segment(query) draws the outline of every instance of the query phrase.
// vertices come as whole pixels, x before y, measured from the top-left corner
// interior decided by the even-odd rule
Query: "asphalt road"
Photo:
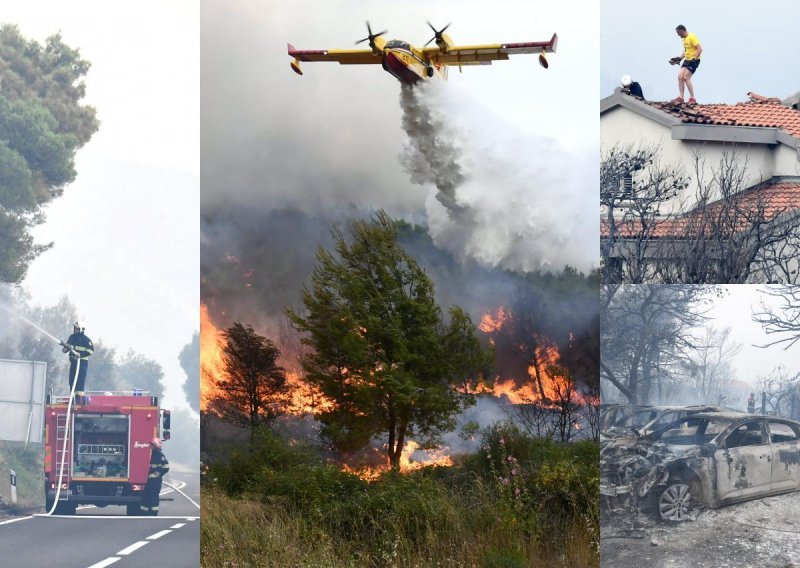
[[[0,521],[0,566],[21,567],[57,566],[61,568],[129,568],[155,565],[160,568],[196,568],[200,566],[199,549],[199,509],[180,494],[165,486],[161,498],[174,498],[174,501],[161,501],[159,517],[126,517],[124,506],[80,507],[76,515],[68,517],[24,516]],[[199,505],[199,474],[170,472],[164,480],[179,488]]]

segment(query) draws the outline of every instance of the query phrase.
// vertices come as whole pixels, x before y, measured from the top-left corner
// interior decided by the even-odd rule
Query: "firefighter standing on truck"
[[[80,368],[78,371],[77,384],[75,388],[75,394],[84,394],[85,382],[88,366],[88,359],[94,352],[93,342],[84,334],[84,330],[77,321],[73,327],[73,333],[69,337],[65,343],[62,343],[64,353],[69,353],[70,366],[69,373],[69,385],[71,390],[75,379],[76,368],[80,359]]]
[[[160,494],[163,476],[169,471],[169,463],[161,449],[161,440],[158,438],[153,438],[150,443],[151,450],[150,469],[149,467],[148,479],[143,494],[140,507],[142,515],[158,516]]]

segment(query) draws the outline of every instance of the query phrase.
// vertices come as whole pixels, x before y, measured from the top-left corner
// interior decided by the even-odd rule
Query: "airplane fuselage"
[[[446,76],[445,67],[431,63],[430,65],[426,62],[424,58],[411,47],[387,47],[383,49],[382,60],[382,67],[389,73],[403,83],[414,84],[422,80],[437,76],[446,81]]]

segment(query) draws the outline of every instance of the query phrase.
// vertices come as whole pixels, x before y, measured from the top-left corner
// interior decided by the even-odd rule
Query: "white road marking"
[[[116,554],[121,556],[128,555],[142,547],[148,544],[148,541],[139,541],[125,548]]]
[[[157,532],[157,533],[154,534],[147,537],[145,537],[149,540],[155,540],[164,536],[172,531],[168,529]]]
[[[24,520],[33,518],[33,514],[32,516],[21,517],[8,520],[0,522],[0,525],[10,524],[16,522]]]
[[[32,516],[35,517],[61,519],[92,520],[90,519],[112,520],[147,520],[151,521],[164,520],[195,520],[201,518],[198,516],[190,519],[185,516],[135,516],[113,515],[58,515],[36,514]]]
[[[178,523],[174,525],[168,528],[172,529],[177,529],[182,527],[185,526],[186,523]]]
[[[92,565],[88,568],[104,568],[120,560],[120,557],[109,557],[102,561]]]

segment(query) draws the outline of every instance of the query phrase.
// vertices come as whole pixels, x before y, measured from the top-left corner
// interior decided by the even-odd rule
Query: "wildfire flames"
[[[200,337],[201,353],[201,409],[205,411],[209,410],[209,403],[221,394],[215,382],[224,376],[222,357],[221,333],[212,321],[206,304],[201,304],[201,333]],[[293,371],[287,371],[287,380],[291,393],[291,401],[285,411],[290,414],[301,415],[328,408],[331,403],[300,379],[299,374]]]
[[[513,405],[526,404],[536,404],[549,407],[565,402],[580,404],[588,403],[583,395],[575,390],[572,381],[560,373],[560,354],[555,344],[545,338],[536,337],[533,362],[528,368],[528,375],[525,379],[496,377],[490,387],[486,383],[468,386],[464,391],[476,395],[489,395],[500,398]],[[213,322],[206,304],[201,304],[201,408],[208,412],[210,402],[221,394],[216,382],[223,375],[221,337],[220,331]],[[285,413],[299,416],[315,413],[332,407],[333,403],[322,396],[302,380],[300,374],[294,370],[287,370],[287,378],[291,388],[291,403],[284,409]],[[374,481],[391,468],[385,449],[374,447],[370,450],[342,459],[341,469],[368,481]],[[423,449],[417,442],[410,440],[405,444],[400,462],[400,472],[408,472],[435,465],[452,466],[452,459],[447,448],[432,450]],[[485,313],[477,328],[489,336],[490,343],[494,344],[494,335],[500,332],[512,316],[504,306],[491,313]],[[520,351],[526,351],[528,347],[520,345]],[[282,359],[291,360],[284,352]],[[292,367],[282,363],[288,369]]]
[[[219,394],[219,390],[215,383],[215,378],[220,375],[222,366],[221,350],[219,345],[220,335],[218,330],[211,320],[208,312],[208,308],[205,304],[201,304],[200,311],[200,346],[201,378],[200,405],[202,410],[206,411],[210,402]]]
[[[499,397],[505,397],[513,405],[534,403],[549,406],[555,401],[567,401],[578,404],[586,403],[582,394],[574,390],[574,386],[568,378],[557,374],[560,367],[560,355],[556,346],[544,337],[536,336],[535,363],[528,366],[528,380],[521,384],[516,379],[497,377],[492,386],[478,385],[467,389],[473,394],[489,394]],[[495,313],[486,313],[477,328],[489,336],[489,342],[494,344],[493,334],[501,331],[511,315],[507,309],[501,306]],[[519,345],[519,350],[524,351],[528,348],[524,345]]]
[[[442,448],[435,450],[426,450],[413,440],[409,440],[405,445],[400,461],[400,472],[405,473],[432,466],[449,466],[453,464],[448,448]],[[380,462],[376,464],[363,465],[364,458],[363,454],[358,461],[362,463],[354,466],[347,463],[342,465],[342,470],[357,476],[365,481],[374,481],[391,468],[388,458],[385,453],[377,448],[373,448],[374,457],[370,462],[374,460]],[[414,459],[413,455],[417,453],[418,459]]]

